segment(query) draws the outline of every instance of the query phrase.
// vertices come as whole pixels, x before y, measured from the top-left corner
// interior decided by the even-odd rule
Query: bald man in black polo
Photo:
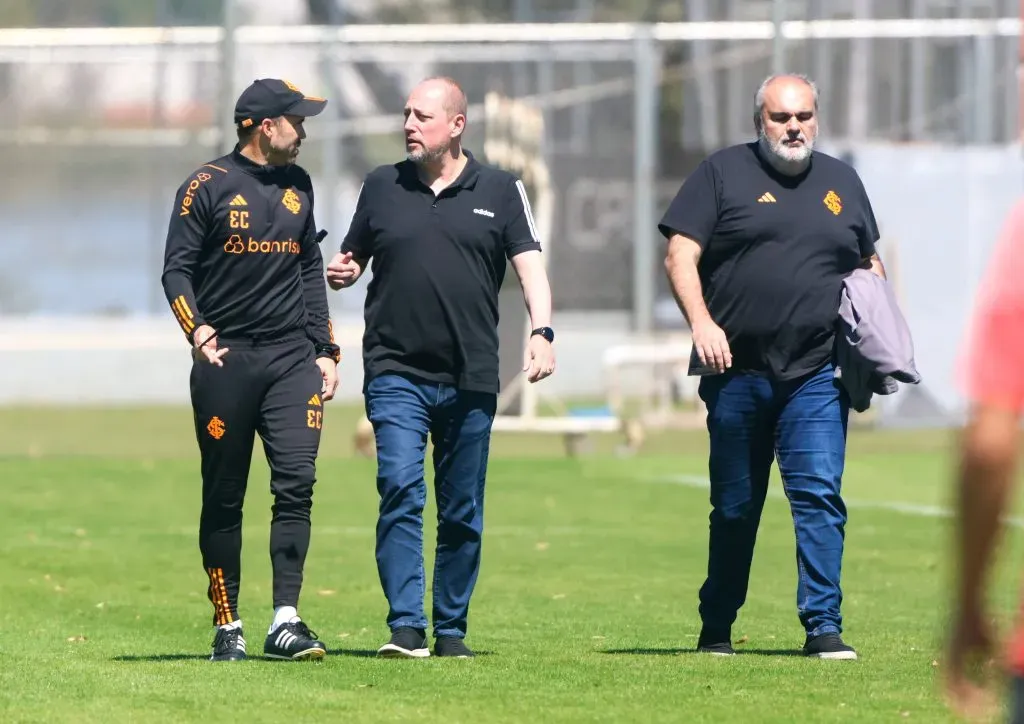
[[[351,285],[372,258],[374,273],[367,292],[363,349],[366,409],[376,437],[380,502],[376,554],[380,579],[389,604],[387,621],[392,637],[378,652],[385,657],[422,658],[431,655],[426,639],[427,620],[422,603],[426,589],[422,552],[422,513],[426,499],[424,457],[428,436],[433,440],[438,523],[433,592],[434,656],[473,657],[465,642],[469,605],[481,561],[485,481],[491,429],[498,393],[498,293],[509,260],[522,285],[533,328],[524,357],[523,372],[532,383],[545,378],[555,370],[550,291],[533,216],[523,183],[511,174],[480,163],[460,145],[467,114],[465,94],[450,77],[425,80],[414,89],[405,107],[406,160],[374,169],[365,180],[349,230],[338,254],[328,266],[327,280],[335,289]]]

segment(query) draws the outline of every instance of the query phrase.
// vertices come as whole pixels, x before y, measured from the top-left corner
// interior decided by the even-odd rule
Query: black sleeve
[[[522,252],[533,250],[541,251],[541,245],[525,186],[521,180],[512,177],[509,182],[504,201],[504,208],[507,220],[504,229],[503,240],[505,255],[509,259]]]
[[[370,181],[369,175],[361,185],[357,199],[355,211],[351,220],[349,228],[340,248],[341,253],[351,252],[354,258],[364,262],[372,256],[372,239],[369,223],[369,192],[367,187]]]
[[[165,245],[163,268],[161,279],[166,298],[179,325],[191,344],[193,331],[205,322],[197,306],[193,278],[204,243],[211,204],[206,184],[212,176],[206,172],[199,172],[179,187],[170,219]]]
[[[858,185],[861,198],[860,203],[863,217],[857,228],[858,236],[858,242],[862,259],[868,259],[877,253],[876,244],[880,236],[872,206],[862,182],[858,176]]]
[[[719,209],[719,192],[717,176],[711,163],[705,159],[685,181],[673,199],[658,225],[659,230],[666,239],[675,234],[680,234],[694,240],[704,250],[709,242],[717,224]]]
[[[310,204],[310,209],[301,249],[302,256],[300,261],[303,292],[307,320],[306,327],[306,335],[314,344],[317,356],[329,357],[338,363],[340,357],[340,352],[334,340],[333,329],[330,319],[326,290],[323,261],[320,243],[327,234],[326,230],[317,232],[314,213],[314,194],[310,183],[307,191]]]

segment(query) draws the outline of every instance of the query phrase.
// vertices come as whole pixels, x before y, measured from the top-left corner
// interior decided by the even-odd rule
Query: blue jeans
[[[727,374],[702,378],[698,391],[708,410],[707,423],[710,439],[711,514],[707,580],[700,590],[700,613],[705,630],[723,635],[728,633],[746,596],[755,540],[767,491],[771,464],[776,458],[796,528],[797,611],[808,636],[842,632],[840,576],[847,512],[839,491],[844,467],[849,400],[833,376],[833,368],[830,364],[817,373],[795,381],[777,382],[763,377]]]
[[[366,412],[374,430],[377,453],[377,485],[380,501],[376,537],[376,557],[380,581],[389,606],[387,623],[391,631],[401,627],[428,628],[424,608],[425,582],[422,527],[427,492],[423,465],[429,433],[433,447],[434,482],[438,524],[432,591],[434,635],[465,637],[469,604],[480,566],[484,506],[484,489],[492,421],[496,413],[496,394],[460,390],[445,384],[424,382],[396,374],[385,374],[370,380],[365,393]]]

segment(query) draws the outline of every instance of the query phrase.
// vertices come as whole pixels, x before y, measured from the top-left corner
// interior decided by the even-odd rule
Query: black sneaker
[[[808,637],[804,646],[803,653],[809,657],[834,660],[854,660],[858,658],[855,649],[844,643],[839,633],[827,633],[814,637]]]
[[[212,644],[213,650],[209,661],[237,661],[246,660],[246,645],[241,628],[223,629],[218,628]]]
[[[303,621],[296,621],[281,625],[267,636],[264,646],[264,657],[279,660],[317,660],[323,658],[326,654],[326,647],[308,627]]]
[[[440,636],[436,638],[433,654],[434,656],[443,657],[472,658],[476,655],[466,645],[463,638],[454,636]]]
[[[731,644],[730,632],[726,631],[714,631],[702,628],[698,641],[697,648],[697,652],[721,656],[730,656],[736,654]]]
[[[390,640],[378,650],[378,656],[388,658],[425,658],[430,656],[427,642],[424,630],[407,627],[401,627],[393,631]]]

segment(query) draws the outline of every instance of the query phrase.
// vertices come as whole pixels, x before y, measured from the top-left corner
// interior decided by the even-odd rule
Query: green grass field
[[[599,440],[585,458],[565,459],[558,439],[498,436],[489,476],[483,568],[471,611],[469,644],[482,654],[474,660],[381,661],[371,654],[388,637],[373,551],[376,499],[373,462],[351,455],[352,409],[328,407],[313,514],[313,536],[300,611],[331,651],[321,664],[268,663],[257,658],[231,666],[206,662],[212,635],[205,577],[197,551],[198,465],[187,409],[104,410],[0,409],[0,474],[5,495],[0,517],[0,722],[257,721],[578,722],[582,721],[819,722],[950,721],[937,690],[947,593],[948,520],[891,505],[945,506],[949,492],[949,433],[854,433],[844,486],[851,513],[844,570],[846,637],[862,654],[858,662],[812,662],[795,655],[803,639],[796,614],[793,524],[776,479],[766,506],[747,603],[733,632],[743,655],[724,660],[691,654],[699,629],[695,597],[705,569],[708,493],[693,483],[706,476],[706,441],[700,431],[659,434],[637,458],[615,456],[615,440]],[[255,457],[246,508],[241,609],[251,653],[259,653],[270,615],[270,570],[267,552],[270,497],[264,460]],[[1019,536],[1008,536],[994,601],[1005,619],[1015,607]]]

